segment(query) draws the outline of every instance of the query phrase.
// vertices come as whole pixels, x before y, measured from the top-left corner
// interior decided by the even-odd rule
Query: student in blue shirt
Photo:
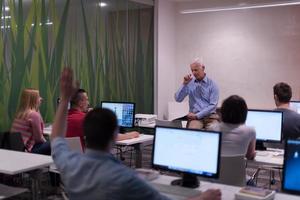
[[[61,90],[61,100],[54,121],[51,136],[51,143],[53,151],[52,157],[57,167],[61,174],[65,187],[70,199],[87,200],[135,200],[139,199],[144,200],[169,200],[164,196],[137,176],[133,170],[123,165],[109,153],[118,133],[117,119],[114,113],[107,109],[98,108],[91,111],[86,115],[83,125],[84,133],[86,137],[86,153],[82,154],[71,151],[68,147],[64,138],[67,122],[67,106],[70,99],[76,90],[73,84],[73,71],[69,68],[65,68],[62,74],[60,86]],[[200,195],[189,200],[221,200],[221,190],[208,190]]]
[[[219,91],[217,85],[209,78],[207,76],[205,72],[205,66],[199,61],[197,60],[190,65],[192,74],[185,75],[183,79],[183,83],[176,93],[175,96],[175,100],[178,102],[182,102],[186,96],[189,96],[189,112],[186,116],[188,120],[187,128],[208,129],[210,125],[218,121],[218,116],[216,113],[216,108],[218,103],[219,95]]]

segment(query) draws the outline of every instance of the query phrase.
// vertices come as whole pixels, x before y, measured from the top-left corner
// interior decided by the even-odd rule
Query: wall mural
[[[153,113],[153,78],[154,74],[153,63],[154,58],[153,47],[153,7],[124,0],[109,0],[106,7],[101,7],[103,2],[96,0],[34,0],[30,1],[0,0],[1,30],[0,45],[0,86],[2,93],[0,97],[0,131],[9,129],[17,108],[21,92],[25,88],[38,88],[43,99],[41,107],[41,113],[46,123],[52,122],[56,107],[56,100],[59,94],[59,76],[63,66],[70,66],[74,69],[76,76],[82,87],[88,91],[91,106],[97,106],[101,100],[131,101],[136,102],[136,112]]]

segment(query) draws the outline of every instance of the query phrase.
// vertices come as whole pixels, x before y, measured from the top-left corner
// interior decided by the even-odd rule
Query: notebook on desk
[[[156,189],[162,194],[168,197],[173,200],[184,200],[188,198],[196,196],[201,194],[201,191],[189,188],[188,188],[177,186],[168,185],[156,183],[151,183],[152,186]]]

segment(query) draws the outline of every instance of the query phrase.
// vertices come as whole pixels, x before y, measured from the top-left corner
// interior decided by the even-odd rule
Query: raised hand
[[[68,67],[65,67],[61,75],[60,84],[60,93],[62,100],[66,100],[69,101],[74,93],[78,90],[78,82],[75,86],[73,78],[73,72],[72,68]]]
[[[192,75],[190,74],[186,74],[188,75],[184,76],[183,84],[186,85],[192,80]]]

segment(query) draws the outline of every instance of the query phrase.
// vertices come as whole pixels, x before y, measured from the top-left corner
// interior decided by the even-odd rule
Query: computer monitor
[[[296,112],[300,114],[300,101],[290,101],[290,108]]]
[[[249,109],[247,114],[246,125],[254,127],[256,132],[256,140],[264,142],[281,142],[282,138],[282,120],[283,122],[282,112],[278,111],[264,110],[255,110]]]
[[[101,107],[104,108],[110,109],[111,110],[116,114],[118,122],[118,124],[120,127],[121,128],[130,128],[134,127],[135,106],[135,103],[127,102],[116,102],[102,101],[101,103]]]
[[[155,134],[153,148],[152,162],[153,168],[179,172],[183,174],[183,178],[172,182],[173,185],[180,185],[186,187],[199,187],[199,182],[196,175],[207,177],[218,178],[219,176],[220,151],[221,137],[221,133],[219,132],[180,128],[157,126],[155,128]]]
[[[300,194],[300,186],[299,182],[300,178],[300,140],[290,140],[288,139],[285,144],[284,163],[283,171],[283,175],[282,190],[288,193]]]

